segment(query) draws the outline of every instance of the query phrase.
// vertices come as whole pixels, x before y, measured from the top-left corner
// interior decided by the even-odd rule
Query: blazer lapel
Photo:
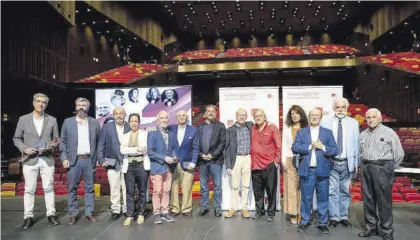
[[[174,136],[173,137],[175,138],[178,148],[180,148],[180,144],[178,140],[178,136],[177,138],[178,134],[178,127],[179,129],[178,125],[176,125],[174,133]]]
[[[92,121],[89,117],[88,119],[88,123],[89,133],[89,142],[91,150],[92,153],[92,147],[93,147],[92,143],[94,142],[92,138],[93,138],[94,134],[93,122]],[[116,129],[115,130],[116,132]]]
[[[186,127],[182,143],[181,142],[180,148],[182,148],[182,147],[187,140],[189,135],[190,130],[191,132],[191,127],[188,125],[186,125]]]
[[[73,128],[69,128],[72,129],[74,129],[75,138],[76,142],[76,150],[77,152],[78,138],[78,124],[75,116],[73,119]]]
[[[49,120],[49,118],[44,112],[44,118],[43,127],[41,133],[41,135],[39,137],[41,138],[44,134],[46,128]]]

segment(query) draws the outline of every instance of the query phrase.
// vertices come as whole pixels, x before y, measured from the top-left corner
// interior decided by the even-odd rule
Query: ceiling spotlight
[[[84,23],[83,21],[82,25],[86,25],[85,21]]]
[[[408,25],[408,22],[405,22],[404,25]]]
[[[388,33],[391,35],[394,33],[392,31]]]
[[[184,25],[184,29],[188,28],[186,27],[188,26]]]
[[[283,8],[286,9],[289,7],[288,2],[287,4],[287,0],[283,5]]]
[[[264,24],[265,20],[264,22],[264,19],[261,19],[260,22],[262,24]]]
[[[109,30],[107,30],[106,33],[109,33]]]
[[[215,2],[211,2],[212,5],[215,5]]]
[[[93,20],[92,24],[96,24],[95,20],[94,22]]]
[[[109,21],[107,20],[104,22],[109,23]]]
[[[88,7],[87,10],[87,12],[90,12],[91,11]]]
[[[78,9],[77,11],[76,9],[76,13],[79,13]]]
[[[279,22],[282,24],[284,24],[285,23],[285,19],[283,18],[281,18]]]

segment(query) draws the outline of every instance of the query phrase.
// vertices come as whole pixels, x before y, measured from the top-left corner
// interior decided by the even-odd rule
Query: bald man
[[[169,132],[171,141],[170,144],[170,152],[174,153],[179,158],[179,162],[171,165],[173,182],[172,183],[172,188],[170,202],[170,207],[172,215],[175,216],[181,213],[185,216],[191,216],[192,208],[192,191],[194,172],[197,163],[199,152],[199,141],[196,128],[187,124],[188,115],[186,111],[181,110],[177,112],[177,125],[173,125],[169,127],[170,131]],[[178,191],[180,184],[182,188],[182,203],[180,208],[179,204],[179,191]]]
[[[126,115],[125,109],[122,107],[117,107],[113,109],[113,114],[115,121],[104,124],[101,130],[98,144],[97,155],[99,164],[107,169],[107,174],[110,186],[110,197],[112,214],[109,220],[110,222],[114,222],[120,217],[121,213],[125,213],[127,209],[126,206],[126,190],[124,178],[124,174],[121,170],[123,160],[123,156],[120,151],[120,144],[124,134],[130,131],[129,124],[124,120]],[[122,202],[121,199],[121,189],[122,191]]]
[[[322,111],[317,108],[310,111],[309,116],[310,126],[299,130],[292,146],[292,153],[300,155],[301,159],[299,164],[298,171],[300,177],[301,193],[301,208],[300,212],[302,217],[298,229],[299,232],[305,232],[309,225],[311,214],[311,205],[315,189],[316,187],[318,212],[319,216],[318,221],[318,227],[322,234],[329,234],[329,230],[327,226],[328,222],[329,192],[329,182],[331,162],[338,153],[338,149],[332,131],[326,128],[321,127],[320,124],[322,117]]]
[[[151,164],[150,177],[153,187],[152,201],[153,207],[153,223],[162,225],[163,221],[170,222],[174,222],[174,218],[169,214],[169,202],[172,179],[172,174],[170,170],[170,165],[178,163],[178,159],[174,156],[170,150],[170,143],[172,140],[168,128],[169,116],[166,111],[162,111],[157,114],[157,119],[158,127],[149,131],[147,139],[147,151]]]
[[[393,239],[392,190],[394,179],[394,169],[398,167],[402,162],[404,157],[404,152],[398,135],[390,128],[382,125],[382,117],[381,112],[377,109],[373,108],[366,111],[366,118],[368,126],[360,135],[360,158],[361,162],[362,186],[364,209],[364,214],[366,225],[366,231],[359,233],[359,237],[370,237],[379,234],[380,230],[383,240],[389,240]]]

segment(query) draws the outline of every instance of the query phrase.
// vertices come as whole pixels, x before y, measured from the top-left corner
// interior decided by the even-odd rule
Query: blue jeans
[[[340,162],[334,161],[334,165],[330,173],[329,185],[330,183],[329,192],[329,209],[330,219],[335,221],[348,220],[348,210],[351,200],[350,189],[349,189],[351,181],[351,175],[348,169],[348,165],[347,161]]]
[[[201,196],[200,203],[200,207],[203,211],[209,209],[209,190],[208,183],[209,185],[210,175],[212,176],[214,187],[213,206],[214,210],[221,211],[222,193],[221,184],[222,166],[221,164],[217,164],[206,161],[200,161],[199,165],[200,183],[200,190]]]
[[[68,180],[68,205],[69,215],[72,217],[77,217],[79,209],[79,204],[77,196],[77,190],[80,183],[80,178],[83,173],[84,186],[85,196],[84,195],[85,205],[85,216],[91,216],[94,209],[94,169],[92,163],[91,158],[87,158],[85,159],[77,159],[75,165],[70,167],[67,174]]]
[[[305,177],[301,176],[300,178],[301,190],[301,210],[300,212],[302,219],[300,222],[301,225],[305,225],[309,223],[311,218],[311,208],[315,189],[316,187],[316,191],[318,214],[318,226],[326,226],[328,222],[328,193],[329,177],[318,177],[316,174],[316,169],[310,169],[309,175]]]

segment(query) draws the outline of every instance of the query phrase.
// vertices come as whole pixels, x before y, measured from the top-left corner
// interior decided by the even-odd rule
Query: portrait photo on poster
[[[178,100],[178,94],[175,90],[171,89],[168,89],[163,92],[161,98],[162,96],[162,103],[167,106],[170,107],[176,104]]]
[[[129,91],[128,96],[129,100],[133,103],[138,103],[139,99],[139,92],[138,88],[133,88]]]
[[[110,100],[113,106],[116,107],[120,106],[124,106],[125,103],[124,92],[123,90],[118,89],[116,90],[115,90],[111,96],[111,98]]]
[[[148,91],[146,95],[146,98],[149,103],[154,104],[158,102],[159,102],[160,98],[160,94],[159,90],[155,87],[151,87]]]

